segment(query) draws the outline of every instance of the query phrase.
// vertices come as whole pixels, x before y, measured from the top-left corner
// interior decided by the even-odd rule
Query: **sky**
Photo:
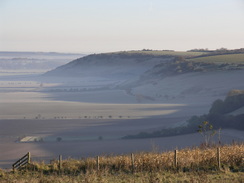
[[[132,50],[150,49],[159,50],[172,50],[183,51],[196,48],[202,48],[215,49],[222,48],[235,49],[244,47],[244,0],[136,0],[31,0],[0,0],[0,51],[32,51],[55,52],[92,53]]]

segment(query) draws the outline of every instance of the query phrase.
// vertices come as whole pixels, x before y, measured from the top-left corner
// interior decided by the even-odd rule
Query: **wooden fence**
[[[15,163],[13,165],[13,171],[22,167],[30,163],[30,157],[31,159],[30,152],[27,153],[27,154],[20,159]],[[179,167],[178,156],[179,152],[180,151],[176,150],[174,152],[173,162],[172,163],[174,168],[178,169]],[[221,164],[220,147],[218,147],[216,153],[216,157],[215,162],[216,160],[217,167],[220,171],[221,167]],[[135,161],[136,159],[133,153],[132,153],[130,157],[131,165],[131,172],[134,173],[136,168],[135,167]],[[63,165],[62,155],[59,155],[58,162],[58,169],[60,173],[61,173]],[[101,170],[100,163],[100,158],[98,155],[96,158],[96,169],[97,171]]]
[[[28,164],[30,164],[31,156],[29,151],[28,153],[18,160],[12,165],[13,171],[15,171],[15,170],[20,168]]]
[[[220,147],[218,147],[216,152],[216,157],[217,167],[220,171],[221,167],[221,163],[220,152]],[[179,152],[178,150],[174,150],[173,167],[177,169],[178,167],[178,156]],[[130,156],[131,166],[131,172],[134,173],[135,171],[135,157],[133,153],[132,152]],[[100,165],[100,158],[98,155],[96,158],[96,169],[97,171],[101,170]],[[59,155],[58,164],[59,171],[61,170],[62,164],[62,155]]]

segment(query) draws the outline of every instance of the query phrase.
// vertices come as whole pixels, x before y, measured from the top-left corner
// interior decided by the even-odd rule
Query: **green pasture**
[[[220,55],[210,56],[194,58],[190,59],[186,59],[189,61],[198,62],[213,63],[222,64],[227,63],[240,64],[244,64],[244,54],[227,54],[223,55]]]
[[[154,51],[130,51],[127,53],[140,53],[144,54],[159,55],[169,55],[184,56],[198,56],[204,54],[203,52],[192,52],[176,51],[156,51],[152,50]]]
[[[150,55],[161,56],[165,55],[180,56],[185,56],[189,57],[202,55],[203,54],[207,54],[203,52],[194,52],[178,51],[172,51],[168,50],[170,51],[165,50],[167,51],[161,50],[152,50],[148,51],[138,50],[133,50],[131,51],[126,51],[118,52],[106,53],[109,54],[118,54],[116,53],[125,54],[129,54],[127,55],[134,54],[139,54]]]

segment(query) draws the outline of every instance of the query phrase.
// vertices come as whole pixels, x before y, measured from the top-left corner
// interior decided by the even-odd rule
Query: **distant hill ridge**
[[[197,50],[184,52],[168,51],[170,50],[162,51],[147,50],[137,51],[129,51],[109,53],[95,54],[89,55],[75,60],[65,65],[59,67],[45,74],[47,76],[83,77],[87,76],[92,77],[117,77],[124,78],[135,77],[150,78],[156,76],[162,77],[170,75],[181,74],[189,72],[216,71],[214,70],[237,70],[244,69],[244,49],[230,50],[221,49],[214,51],[197,52]],[[206,59],[204,60],[198,60],[200,59]]]
[[[232,50],[224,49],[226,48],[223,48],[215,50],[197,49],[190,50],[187,52],[203,52],[206,54],[203,54],[195,56],[195,58],[198,57],[204,57],[218,55],[236,54],[244,54],[244,48],[236,49]]]
[[[47,70],[45,71],[50,70],[56,68],[61,65],[63,65],[74,59],[85,56],[84,55],[84,54],[61,53],[51,52],[14,52],[0,51],[0,69],[1,71],[12,70]]]
[[[56,69],[46,73],[46,76],[61,76],[84,77],[114,77],[119,78],[138,77],[142,74],[148,70],[161,63],[166,63],[174,61],[176,56],[168,55],[145,54],[139,53],[120,52],[116,53],[96,54],[86,56],[75,60],[71,62]]]

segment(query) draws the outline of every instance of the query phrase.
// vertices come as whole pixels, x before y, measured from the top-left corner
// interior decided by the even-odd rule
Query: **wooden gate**
[[[28,153],[21,158],[12,165],[13,169],[14,172],[15,170],[20,168],[26,165],[27,164],[31,163],[30,162],[31,156],[29,151]]]

